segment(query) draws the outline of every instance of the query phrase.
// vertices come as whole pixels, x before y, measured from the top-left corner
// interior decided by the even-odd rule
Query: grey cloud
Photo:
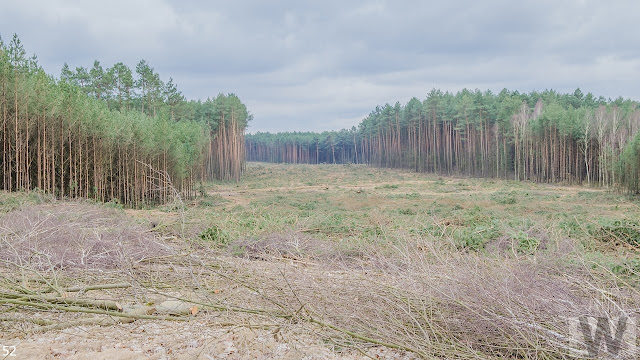
[[[413,96],[421,98],[432,88],[455,91],[465,87],[499,91],[504,87],[526,92],[551,88],[561,91],[572,91],[577,87],[597,95],[640,98],[636,84],[640,79],[640,39],[635,35],[636,19],[640,4],[633,0],[610,2],[570,0],[511,1],[507,0],[467,1],[293,1],[219,1],[187,0],[183,1],[121,0],[104,3],[56,0],[27,0],[3,5],[0,15],[0,33],[6,40],[15,32],[19,34],[29,52],[35,52],[47,71],[57,76],[64,61],[73,66],[91,66],[93,59],[99,59],[106,67],[121,60],[132,67],[143,57],[167,80],[170,75],[189,98],[205,98],[221,92],[236,92],[247,104],[255,117],[251,130],[318,130],[353,126],[378,104],[408,101]]]

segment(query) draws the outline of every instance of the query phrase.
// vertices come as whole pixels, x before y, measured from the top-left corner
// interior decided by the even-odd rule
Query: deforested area
[[[295,165],[250,163],[240,182],[208,182],[205,196],[186,203],[175,202],[149,209],[130,209],[80,200],[62,200],[36,193],[2,193],[0,218],[2,343],[17,344],[17,353],[26,358],[85,358],[90,355],[106,358],[320,358],[327,359],[402,358],[520,358],[573,359],[589,357],[588,349],[576,335],[580,316],[587,315],[616,320],[625,314],[632,316],[640,301],[636,284],[640,233],[638,199],[606,190],[506,180],[448,177],[361,165]],[[632,349],[621,346],[619,358],[633,358]]]
[[[250,134],[247,138],[248,159],[255,161],[310,164],[325,163],[360,163],[384,167],[412,169],[423,172],[571,184],[583,184],[604,187],[615,187],[620,190],[637,193],[640,189],[640,156],[638,151],[640,120],[639,102],[621,98],[612,100],[576,89],[573,93],[563,94],[550,90],[525,94],[505,89],[496,94],[486,91],[464,89],[456,94],[433,89],[423,101],[414,97],[404,105],[399,104],[378,106],[355,127],[338,131],[265,133]]]
[[[178,0],[46,1],[22,0],[0,4],[0,359],[50,360],[152,359],[244,360],[487,359],[567,360],[640,359],[640,41],[636,35],[640,1],[467,1],[230,1]]]

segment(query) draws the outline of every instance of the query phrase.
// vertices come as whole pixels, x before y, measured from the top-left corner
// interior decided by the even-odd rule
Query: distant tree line
[[[361,156],[358,147],[361,142],[360,134],[354,126],[351,130],[327,131],[321,133],[309,132],[284,132],[278,133],[260,132],[246,135],[247,160],[256,161],[282,163],[304,163],[308,164],[331,163],[355,163],[359,162],[358,156]]]
[[[381,167],[408,168],[416,171],[484,177],[495,177],[542,182],[585,183],[592,185],[618,187],[637,193],[640,189],[640,112],[637,101],[620,98],[612,100],[584,93],[579,89],[570,94],[561,94],[552,90],[527,94],[506,90],[497,93],[465,90],[455,93],[432,90],[423,101],[413,97],[405,106],[401,104],[378,106],[355,129],[318,133],[258,133],[247,136],[248,160],[253,161],[304,163],[365,163]]]
[[[121,62],[105,70],[97,60],[90,70],[80,66],[73,70],[65,63],[59,80],[49,75],[38,65],[36,57],[27,57],[19,38],[15,35],[9,43],[0,42],[0,116],[2,120],[0,131],[1,170],[0,188],[9,191],[38,189],[62,197],[82,197],[105,201],[116,200],[129,206],[139,206],[146,203],[162,202],[172,195],[170,184],[185,196],[194,196],[198,183],[207,179],[238,179],[244,169],[244,131],[251,117],[238,96],[221,94],[205,101],[187,101],[170,78],[166,84],[146,61],[140,61],[134,72]]]

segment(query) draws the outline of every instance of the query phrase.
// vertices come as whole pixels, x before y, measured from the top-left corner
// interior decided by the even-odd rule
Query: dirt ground
[[[223,327],[210,323],[205,319],[198,319],[186,324],[171,322],[141,321],[107,327],[92,326],[75,328],[22,338],[3,339],[2,344],[11,344],[16,346],[15,354],[17,359],[59,359],[82,360],[111,359],[286,359],[362,359],[368,358],[360,354],[347,353],[337,354],[305,330],[298,332],[291,330],[284,333],[276,330],[253,329],[248,327]],[[375,357],[393,358],[385,348],[370,349],[368,355]]]
[[[336,277],[348,278],[347,272],[337,269],[330,271],[311,262],[288,259],[254,248],[259,260],[223,255],[198,245],[192,246],[172,237],[162,237],[146,228],[147,222],[133,221],[132,211],[121,212],[93,204],[73,202],[56,202],[52,204],[30,205],[6,214],[0,222],[0,233],[4,239],[0,246],[4,253],[0,275],[3,294],[17,288],[34,290],[44,284],[55,284],[62,288],[95,284],[130,283],[129,288],[81,291],[81,298],[116,301],[124,306],[154,306],[166,299],[185,297],[199,304],[218,304],[241,303],[258,308],[267,307],[261,299],[255,300],[237,277],[267,275],[276,278],[285,273],[301,273],[320,282]],[[325,337],[312,327],[287,321],[276,321],[270,316],[257,317],[197,305],[199,311],[187,321],[138,319],[130,323],[114,322],[106,326],[98,325],[65,326],[88,316],[72,312],[27,308],[16,312],[16,307],[3,307],[1,345],[9,347],[9,359],[321,359],[413,358],[404,353],[383,347],[371,347],[356,351],[327,342]],[[281,250],[287,250],[285,235],[269,238]],[[31,322],[45,321],[52,326],[63,324],[63,329],[51,329]],[[63,298],[76,299],[75,293],[62,291]],[[147,214],[156,218],[166,214],[150,210]],[[233,277],[240,269],[244,272],[242,276]],[[176,219],[175,214],[169,212],[167,218]]]
[[[7,359],[271,359],[574,358],[566,345],[558,346],[558,333],[565,339],[563,317],[581,314],[616,316],[616,310],[640,308],[637,289],[619,284],[633,283],[637,272],[637,250],[620,236],[633,235],[640,208],[635,200],[600,189],[438,176],[357,166],[304,166],[249,164],[247,176],[238,183],[208,183],[206,197],[144,209],[125,209],[91,202],[48,199],[22,194],[0,194],[0,341]],[[175,314],[162,309],[166,301],[188,306],[189,311]],[[616,236],[598,229],[631,224]],[[610,294],[611,299],[602,302],[602,294]]]
[[[327,341],[321,332],[310,326],[287,322],[275,322],[267,316],[257,318],[210,310],[203,306],[189,322],[139,319],[131,323],[117,323],[107,326],[92,325],[74,326],[60,330],[40,331],[40,327],[24,323],[13,322],[4,327],[0,341],[1,345],[15,346],[15,359],[258,359],[366,359],[370,358],[399,359],[411,359],[416,358],[406,353],[383,347],[369,347],[361,351],[341,347]],[[293,273],[302,272],[321,283],[337,277],[353,277],[342,271],[325,271],[289,260],[252,261],[229,258],[224,258],[225,262],[238,262],[253,272],[264,274]],[[92,298],[108,298],[131,304],[158,303],[166,296],[153,293],[143,293],[149,289],[138,288],[133,291],[97,292]],[[165,265],[157,266],[150,265],[148,269],[141,267],[137,268],[138,273],[164,273],[166,282],[173,283],[180,277],[190,278],[188,272],[194,270],[178,266],[172,270]],[[59,323],[70,322],[83,316],[64,312],[41,312],[36,310],[20,314],[20,318],[48,319]],[[219,278],[213,287],[216,294],[222,298],[241,298],[246,295],[241,287]],[[94,278],[102,278],[106,281],[127,280],[128,276],[119,276],[110,271],[108,276],[98,275]],[[194,287],[191,283],[169,293],[175,295],[188,293]],[[199,274],[199,280],[205,280],[207,274]],[[192,299],[199,299],[195,294],[189,294]]]

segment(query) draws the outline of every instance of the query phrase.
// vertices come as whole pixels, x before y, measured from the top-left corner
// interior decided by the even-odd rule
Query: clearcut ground
[[[314,358],[318,359],[425,358],[583,357],[565,319],[582,314],[615,318],[621,310],[637,308],[640,301],[637,286],[640,257],[639,199],[595,188],[425,174],[355,165],[298,165],[250,163],[241,182],[204,184],[201,197],[147,209],[123,209],[116,204],[98,204],[87,201],[55,200],[39,193],[0,194],[0,249],[3,253],[0,271],[2,345],[16,346],[17,359],[93,359],[110,358],[191,359]],[[78,299],[115,302],[124,309],[145,308],[152,318],[125,322],[98,306],[81,306]],[[195,314],[168,315],[157,310],[164,301],[178,301],[196,309]],[[121,288],[71,291],[74,287],[125,283]]]

